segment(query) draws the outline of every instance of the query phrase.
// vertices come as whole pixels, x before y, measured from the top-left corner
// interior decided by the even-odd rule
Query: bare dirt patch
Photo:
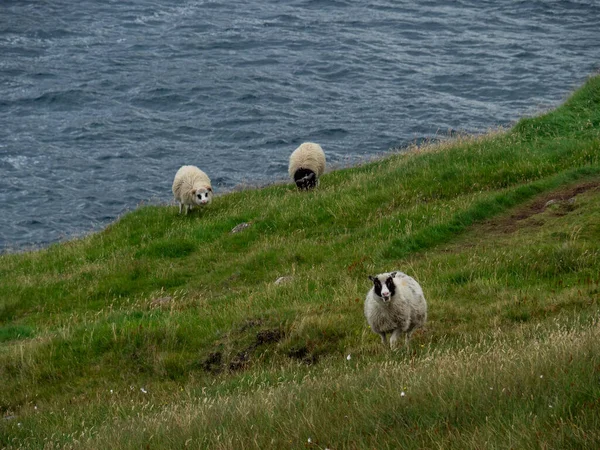
[[[236,372],[246,369],[252,361],[253,357],[261,348],[265,349],[269,346],[275,345],[284,338],[285,334],[281,329],[275,328],[258,330],[250,343],[240,344],[244,339],[243,334],[254,328],[260,327],[264,322],[260,319],[248,320],[242,324],[240,328],[227,335],[226,339],[234,342],[234,346],[239,348],[232,353],[221,350],[216,350],[201,361],[200,366],[205,372],[216,374],[220,373],[226,370],[230,372]],[[223,342],[218,345],[223,348]]]
[[[527,226],[532,227],[543,225],[543,221],[534,219],[528,220],[534,216],[543,212],[551,205],[556,205],[560,206],[552,213],[559,216],[565,215],[576,208],[576,196],[582,193],[600,189],[600,181],[586,182],[564,187],[541,195],[537,197],[533,200],[513,211],[510,215],[492,219],[483,223],[481,226],[484,231],[497,232],[507,234],[515,232],[516,230]]]
[[[217,351],[209,354],[207,358],[201,363],[201,367],[202,367],[204,371],[215,374],[220,373],[222,369],[221,364],[222,366],[222,359],[223,357],[222,352]]]
[[[318,358],[315,354],[311,353],[306,346],[302,346],[298,347],[294,347],[286,354],[291,358],[296,359],[306,364],[307,365],[311,365],[317,362]]]
[[[260,331],[256,334],[255,341],[244,349],[235,355],[229,364],[229,371],[233,372],[245,369],[249,363],[253,354],[258,347],[268,344],[275,344],[281,340],[284,336],[283,332],[278,329],[272,329],[268,330],[264,330]]]

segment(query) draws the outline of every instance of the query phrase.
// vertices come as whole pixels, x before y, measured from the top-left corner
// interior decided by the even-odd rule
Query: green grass
[[[101,232],[38,251],[0,256],[0,447],[17,448],[377,448],[600,448],[600,355],[598,318],[600,293],[600,76],[592,77],[559,108],[538,117],[522,119],[512,129],[415,148],[367,164],[326,174],[316,192],[297,192],[291,184],[220,195],[207,209],[180,217],[175,206],[144,206],[128,214]],[[415,334],[410,352],[389,352],[366,326],[361,303],[370,285],[367,275],[397,268],[420,281],[429,304],[429,325]],[[252,225],[236,235],[229,231],[243,221]],[[291,276],[287,283],[273,284],[280,276]]]

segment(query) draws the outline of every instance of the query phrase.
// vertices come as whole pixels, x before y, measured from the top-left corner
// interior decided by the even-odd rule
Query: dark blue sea
[[[318,141],[326,152],[329,166],[343,167],[419,140],[447,134],[450,129],[477,134],[558,105],[593,72],[600,70],[600,1],[542,1],[474,0],[442,1],[258,0],[246,1],[106,0],[1,0],[0,5],[0,252],[45,245],[100,229],[140,203],[171,203],[171,183],[177,168],[184,164],[196,164],[208,173],[218,194],[243,184],[260,185],[285,179],[289,154],[303,141]]]

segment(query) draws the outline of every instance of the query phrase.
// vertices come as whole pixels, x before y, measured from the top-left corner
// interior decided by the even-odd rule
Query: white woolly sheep
[[[387,345],[386,333],[391,333],[390,346],[394,350],[401,334],[405,332],[405,344],[408,350],[410,338],[414,330],[424,325],[427,319],[427,304],[420,286],[413,278],[399,271],[384,273],[369,277],[373,284],[366,297],[364,307],[364,313],[368,323],[373,331],[381,336],[382,344]]]
[[[182,166],[177,172],[173,181],[172,190],[175,197],[175,200],[179,202],[179,213],[181,214],[183,208],[185,208],[185,214],[195,206],[202,206],[212,203],[213,194],[211,182],[207,174],[195,166],[187,166]]]
[[[302,144],[291,154],[289,162],[289,175],[299,189],[312,189],[317,185],[319,177],[324,173],[326,164],[325,154],[319,144],[306,142]]]

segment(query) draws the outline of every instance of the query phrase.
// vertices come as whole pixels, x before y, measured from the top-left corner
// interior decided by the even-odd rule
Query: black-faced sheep
[[[387,345],[386,335],[391,332],[390,347],[395,350],[400,334],[405,333],[405,343],[408,350],[410,337],[414,330],[424,325],[427,319],[427,304],[420,286],[413,278],[399,271],[368,277],[373,282],[373,286],[367,294],[364,306],[364,313],[368,323],[373,331],[381,336],[382,344]]]
[[[179,204],[179,213],[181,214],[183,208],[185,208],[185,214],[195,206],[202,206],[212,203],[213,193],[210,179],[203,171],[196,167],[187,165],[189,166],[182,166],[177,172],[173,181],[172,190],[176,200]]]
[[[319,177],[324,173],[326,164],[325,154],[319,144],[306,142],[302,144],[291,154],[289,162],[289,175],[299,189],[312,189],[317,185]]]

